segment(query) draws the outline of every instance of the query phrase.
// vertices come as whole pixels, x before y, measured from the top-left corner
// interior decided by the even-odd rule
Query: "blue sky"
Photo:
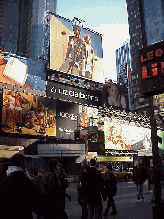
[[[116,63],[115,50],[121,47],[126,40],[129,39],[128,19],[126,5],[126,0],[86,0],[80,0],[76,1],[70,0],[57,0],[57,14],[62,16],[71,20],[75,17],[81,18],[87,22],[84,26],[99,32],[104,35],[102,40],[103,46],[104,73],[106,78],[111,78],[109,79],[117,80],[116,69]]]

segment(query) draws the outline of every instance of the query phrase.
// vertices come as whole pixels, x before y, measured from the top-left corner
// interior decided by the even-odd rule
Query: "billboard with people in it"
[[[25,93],[11,90],[4,89],[3,92],[3,96],[2,119],[2,131],[12,133],[17,133],[33,135],[41,135],[56,136],[56,101],[53,99],[39,96],[28,93],[29,94]]]
[[[93,80],[98,81],[102,78],[102,60],[103,56],[102,49],[102,35],[99,34],[92,31],[76,25],[72,24],[70,20],[61,18],[60,16],[51,14],[50,17],[50,69],[59,70],[57,71],[68,73],[79,76],[82,76]]]
[[[118,84],[113,83],[110,79],[108,82],[107,80],[103,86],[102,91],[102,102],[104,106],[109,108],[110,106],[114,106],[120,108],[129,109],[128,94],[128,90],[126,86]]]

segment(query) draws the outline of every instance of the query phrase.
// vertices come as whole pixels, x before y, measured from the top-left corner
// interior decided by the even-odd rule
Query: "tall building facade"
[[[131,72],[131,63],[130,46],[130,42],[128,41],[124,43],[123,46],[116,50],[116,63],[117,79],[117,83],[122,84],[128,86],[128,73]]]
[[[127,0],[128,21],[129,23],[130,43],[131,47],[132,67],[132,72],[130,76],[131,95],[132,99],[131,105],[133,110],[147,113],[146,112],[148,107],[148,100],[142,97],[140,91],[140,85],[139,58],[138,53],[139,49],[164,39],[164,10],[163,12],[164,0],[151,0],[153,1],[145,0]]]
[[[44,32],[43,27],[44,23],[45,11],[48,11],[54,13],[56,12],[56,0],[4,0],[6,1],[1,1],[0,6],[0,44],[3,49],[17,53],[25,54],[36,57],[40,56],[42,52],[43,41],[44,37]],[[1,27],[1,23],[3,24]]]

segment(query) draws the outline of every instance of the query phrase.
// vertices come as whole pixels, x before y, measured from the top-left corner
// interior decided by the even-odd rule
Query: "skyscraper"
[[[117,83],[122,84],[128,86],[128,71],[131,71],[131,63],[130,46],[130,42],[128,41],[126,42],[124,42],[123,46],[116,50],[116,63],[117,79]]]
[[[131,92],[132,102],[131,102],[133,110],[137,111],[144,112],[146,113],[148,106],[148,100],[141,97],[140,88],[139,64],[139,60],[138,53],[139,49],[152,44],[156,42],[160,41],[164,39],[164,10],[163,12],[164,1],[162,0],[151,0],[153,1],[145,0],[127,0],[128,21],[129,23],[130,42],[131,48],[132,65],[131,82]]]
[[[28,55],[36,57],[40,56],[42,52],[43,41],[44,37],[43,22],[45,14],[45,10],[54,13],[56,12],[56,0],[5,0],[4,2],[0,3],[0,34],[2,34],[2,38],[0,37],[0,43],[1,47],[8,51],[12,51],[16,53],[28,54]],[[1,26],[2,21],[2,28]]]

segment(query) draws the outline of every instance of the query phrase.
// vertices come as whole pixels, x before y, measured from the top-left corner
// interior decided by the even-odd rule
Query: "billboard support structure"
[[[158,207],[161,203],[161,192],[160,179],[159,162],[158,145],[157,134],[157,130],[156,121],[154,117],[153,99],[153,96],[150,96],[149,99],[149,106],[150,114],[151,132],[152,145],[153,159],[153,163],[155,180],[156,178],[154,185],[155,183],[155,203]]]

